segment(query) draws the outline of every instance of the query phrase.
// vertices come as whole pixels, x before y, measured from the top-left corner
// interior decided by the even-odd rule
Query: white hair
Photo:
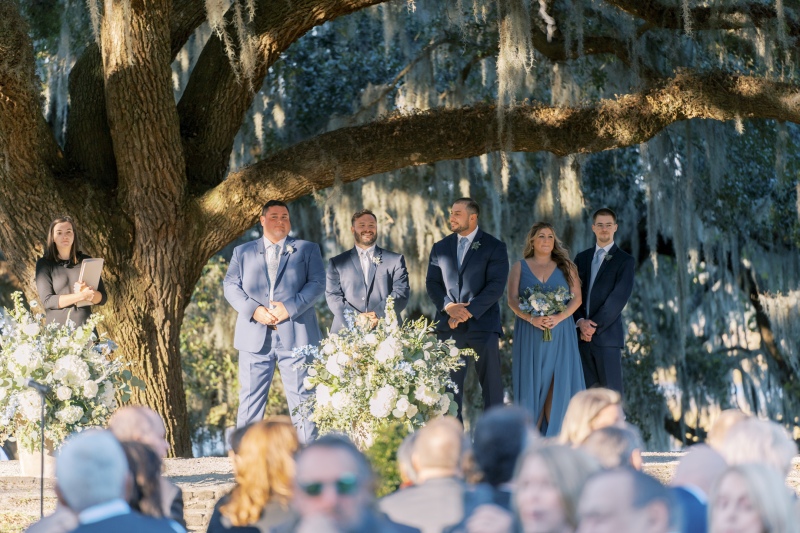
[[[57,459],[56,467],[57,485],[62,496],[68,505],[74,512],[79,513],[88,508],[118,498],[125,499],[126,483],[129,468],[124,452],[120,444],[109,430],[88,430],[71,437],[61,449]]]
[[[720,451],[728,464],[733,465],[748,463],[756,463],[765,464],[773,468],[783,477],[787,476],[792,466],[792,459],[798,452],[797,446],[782,426],[772,421],[751,418],[741,421],[732,426],[726,436]]]

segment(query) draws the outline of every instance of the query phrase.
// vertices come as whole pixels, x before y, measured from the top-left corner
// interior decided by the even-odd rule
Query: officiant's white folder
[[[105,259],[99,258],[87,258],[82,261],[80,274],[79,278],[79,282],[82,282],[91,287],[98,288],[103,265]],[[91,305],[91,302],[86,301],[82,301],[75,304],[77,305],[75,306],[82,307]]]

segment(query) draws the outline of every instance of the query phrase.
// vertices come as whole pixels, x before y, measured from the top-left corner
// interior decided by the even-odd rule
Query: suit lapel
[[[367,291],[367,300],[368,298],[373,286],[379,264],[382,262],[382,250],[376,246],[374,251],[373,258],[378,258],[378,262],[369,267],[368,280],[366,289]]]
[[[263,273],[263,279],[268,281],[266,291],[268,297],[269,291],[269,279],[265,253],[266,247],[265,248],[264,237],[258,239],[256,251],[257,251],[257,257],[260,262]]]
[[[472,242],[468,247],[465,254],[463,261],[459,269],[459,273],[463,273],[464,269],[471,258],[475,253],[480,246],[480,244],[475,243],[479,243],[483,233],[479,228]],[[457,259],[457,252],[456,254],[456,261]]]
[[[350,258],[357,273],[360,281],[364,284],[366,290],[366,285],[364,281],[364,274],[363,269],[360,262],[360,255],[356,246],[352,250],[351,248]]]
[[[614,244],[604,257],[601,263],[594,281],[594,285],[596,285],[600,277],[605,270],[607,270],[607,264],[613,260],[613,256],[617,248],[617,244]]]
[[[278,280],[280,280],[283,272],[289,259],[290,254],[288,250],[288,246],[292,246],[293,253],[297,252],[294,246],[294,239],[288,236],[284,242],[283,254],[281,252],[277,276],[276,277],[275,286],[277,286]]]

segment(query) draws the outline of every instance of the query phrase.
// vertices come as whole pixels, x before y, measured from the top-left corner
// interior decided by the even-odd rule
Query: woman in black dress
[[[44,256],[36,262],[36,285],[41,303],[45,310],[47,323],[56,323],[64,325],[69,319],[77,326],[83,325],[91,314],[93,305],[103,305],[107,298],[102,279],[96,288],[78,281],[81,269],[81,261],[89,257],[80,251],[80,241],[73,218],[66,216],[57,218],[50,224]],[[77,307],[77,303],[83,301],[92,302],[90,306]]]

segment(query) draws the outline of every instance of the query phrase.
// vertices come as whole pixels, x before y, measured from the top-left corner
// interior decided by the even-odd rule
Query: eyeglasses
[[[321,481],[317,482],[299,483],[299,486],[303,492],[309,496],[314,497],[321,495],[326,485],[332,484],[336,491],[337,495],[342,496],[348,496],[353,495],[358,487],[358,480],[356,476],[352,474],[346,474],[340,478],[331,482],[325,482]]]
[[[597,223],[593,225],[600,229],[610,229],[617,224],[613,223],[604,223],[606,224],[601,223]]]

